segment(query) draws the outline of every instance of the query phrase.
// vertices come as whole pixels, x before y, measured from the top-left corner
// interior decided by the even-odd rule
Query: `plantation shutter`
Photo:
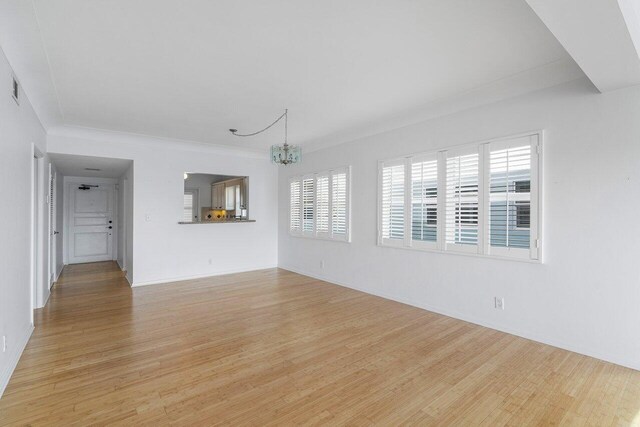
[[[433,243],[437,242],[438,208],[438,162],[436,153],[429,156],[423,156],[412,159],[411,168],[411,230],[412,246],[420,246],[424,242],[429,242]],[[422,246],[432,247],[435,245],[426,243]]]
[[[332,214],[332,235],[334,238],[347,239],[348,233],[348,198],[347,190],[348,186],[347,179],[347,171],[341,172],[334,171],[332,174]]]
[[[537,164],[536,144],[532,144],[532,136],[528,136],[515,139],[495,142],[489,145],[488,166],[489,170],[488,181],[489,185],[488,212],[489,254],[514,256],[529,258],[531,254],[535,260],[536,252],[532,244],[532,231],[535,231],[536,218],[531,214],[537,210],[533,194],[537,193],[537,187],[533,178],[535,170],[532,165]]]
[[[479,223],[479,162],[478,147],[472,147],[469,153],[447,153],[446,166],[446,215],[445,232],[447,249],[455,249],[465,251],[476,251],[478,243]]]
[[[301,230],[301,180],[295,180],[290,182],[290,231],[294,233],[299,233]]]
[[[316,180],[316,232],[319,234],[329,234],[329,175],[319,175]]]
[[[184,207],[183,212],[183,221],[188,222],[192,222],[194,217],[193,207],[194,207],[194,193],[184,193],[183,206]]]
[[[381,237],[383,242],[388,243],[402,244],[405,234],[404,230],[405,226],[405,170],[404,159],[399,161],[383,164],[381,175]]]
[[[302,184],[302,208],[303,217],[302,230],[304,233],[308,233],[313,234],[314,230],[314,177],[303,179]]]

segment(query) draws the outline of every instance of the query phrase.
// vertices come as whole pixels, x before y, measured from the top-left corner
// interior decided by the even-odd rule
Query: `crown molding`
[[[145,145],[156,149],[162,147],[187,151],[201,152],[218,154],[239,156],[253,158],[262,158],[268,161],[269,157],[267,150],[255,149],[240,147],[236,148],[231,146],[187,140],[176,139],[101,129],[76,126],[57,126],[49,129],[47,133],[49,136],[62,137],[109,143],[120,143],[141,145]]]

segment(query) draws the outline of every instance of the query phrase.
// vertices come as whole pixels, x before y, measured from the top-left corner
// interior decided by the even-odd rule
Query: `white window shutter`
[[[330,194],[329,175],[318,175],[316,179],[316,232],[318,236],[329,236],[329,210]]]
[[[331,176],[331,230],[332,238],[342,240],[349,240],[349,170],[346,168],[344,169],[332,171]]]
[[[299,179],[295,179],[290,182],[290,232],[294,234],[299,234],[301,231],[301,182]]]
[[[438,162],[437,153],[424,156],[418,156],[411,159],[411,222],[410,226],[411,238],[411,247],[417,247],[428,248],[432,249],[437,247],[438,229]]]
[[[533,176],[537,174],[537,135],[534,141],[530,135],[524,137],[498,141],[487,144],[488,154],[488,173],[487,224],[488,236],[486,244],[487,253],[493,255],[536,259],[537,255],[537,196],[537,183]]]
[[[305,235],[314,235],[315,206],[315,177],[307,177],[302,180],[302,230]]]
[[[194,214],[193,210],[194,206],[194,194],[185,192],[183,202],[183,222],[192,222],[194,219]]]
[[[381,243],[399,246],[404,245],[405,233],[405,161],[403,159],[393,162],[386,162],[381,165],[381,187],[380,201],[381,207],[380,232]]]
[[[446,167],[446,208],[445,229],[446,249],[467,252],[478,252],[479,235],[480,231],[479,223],[480,207],[479,199],[480,195],[480,166],[478,146],[474,146],[469,149],[447,152]]]

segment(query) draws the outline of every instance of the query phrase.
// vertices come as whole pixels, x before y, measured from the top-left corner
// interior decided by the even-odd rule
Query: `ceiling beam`
[[[633,0],[525,0],[582,69],[599,91],[604,92],[640,84],[640,58],[636,45],[640,40],[636,40],[635,45],[633,38],[640,35],[638,7],[633,5]]]

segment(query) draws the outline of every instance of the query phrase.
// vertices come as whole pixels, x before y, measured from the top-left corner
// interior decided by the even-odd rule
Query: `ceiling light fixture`
[[[271,159],[272,163],[286,165],[297,163],[301,161],[301,150],[299,146],[289,145],[288,142],[288,109],[285,109],[285,112],[272,123],[263,129],[253,133],[245,134],[238,134],[238,129],[228,129],[234,136],[243,137],[248,137],[257,135],[266,131],[284,118],[285,122],[285,132],[284,143],[282,146],[278,145],[273,145],[271,148]]]

